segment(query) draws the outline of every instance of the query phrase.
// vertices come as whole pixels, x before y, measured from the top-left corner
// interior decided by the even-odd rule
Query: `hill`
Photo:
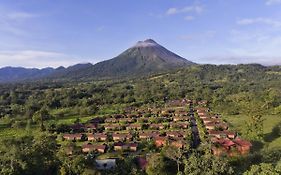
[[[17,68],[9,67],[0,69],[0,82],[10,82],[30,80],[46,79],[51,80],[78,80],[103,78],[114,78],[136,76],[143,75],[147,75],[156,73],[165,72],[190,65],[196,64],[190,61],[189,61],[170,51],[164,47],[160,45],[151,39],[146,39],[148,40],[138,42],[133,46],[126,50],[118,56],[108,60],[100,62],[94,65],[90,63],[84,64],[78,64],[68,67],[69,68],[60,67],[56,69],[51,68],[39,69],[35,69]]]

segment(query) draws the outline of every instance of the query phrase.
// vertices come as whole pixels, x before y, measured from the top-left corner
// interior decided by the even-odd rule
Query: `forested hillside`
[[[51,137],[39,133],[61,128],[65,124],[84,121],[91,117],[105,114],[124,113],[125,108],[163,105],[168,99],[180,99],[184,98],[198,100],[208,100],[212,109],[223,116],[231,123],[233,128],[239,129],[240,135],[254,142],[254,150],[252,154],[237,160],[230,160],[230,164],[222,165],[226,168],[232,167],[228,174],[233,173],[237,174],[269,171],[280,165],[277,158],[271,155],[281,156],[281,150],[275,148],[271,150],[267,147],[273,140],[280,138],[281,132],[280,122],[273,126],[275,128],[273,133],[270,128],[265,128],[267,135],[262,130],[258,130],[264,121],[268,122],[272,116],[277,121],[281,121],[281,66],[266,67],[255,64],[251,65],[195,65],[166,73],[133,79],[129,79],[77,82],[55,82],[39,81],[32,83],[0,84],[0,140],[8,140],[13,137],[20,139],[11,144],[16,146],[22,136],[27,137],[28,145],[36,144],[29,149],[48,150],[48,160],[37,160],[43,162],[42,169],[35,171],[42,172],[49,167],[53,173],[60,166],[58,162],[50,163],[54,155],[52,150],[54,148]],[[0,155],[0,167],[15,174],[25,174],[21,172],[16,173],[9,169],[9,165],[5,166],[8,161]],[[37,162],[27,162],[20,157],[15,156],[15,160],[20,162],[16,165],[26,164],[31,167],[36,166]],[[7,147],[7,142],[1,142],[0,152],[8,155],[13,153],[3,148]],[[201,161],[195,156],[185,161]],[[44,148],[41,143],[46,141],[50,143]],[[36,151],[31,153],[33,158],[37,159]],[[71,161],[81,161],[81,156]],[[166,162],[162,158],[156,157],[156,159]],[[206,160],[210,158],[205,154]],[[21,147],[22,152],[26,149]]]

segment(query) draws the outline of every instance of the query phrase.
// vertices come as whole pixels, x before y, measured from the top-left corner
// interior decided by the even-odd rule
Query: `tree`
[[[180,164],[182,164],[183,160],[183,153],[184,153],[183,149],[174,147],[172,146],[168,146],[164,148],[163,149],[164,155],[170,159],[176,162],[177,166],[177,172],[179,175],[180,171]]]
[[[40,127],[42,131],[43,130],[45,129],[44,125],[44,121],[50,118],[51,116],[48,111],[46,107],[44,106],[40,109],[42,110],[40,110],[35,113],[33,117],[33,121],[40,123]]]
[[[215,157],[211,154],[202,154],[198,152],[194,152],[191,156],[184,160],[185,167],[184,172],[185,174],[196,175],[202,175],[200,174],[209,175],[224,175],[233,174],[233,170],[226,159]]]
[[[146,173],[149,175],[166,175],[167,173],[165,166],[165,164],[164,157],[162,155],[156,154],[154,154],[149,158],[146,170]]]
[[[258,175],[256,174],[261,175],[280,175],[281,171],[281,170],[277,165],[276,168],[273,164],[269,163],[263,163],[256,165],[252,165],[249,170],[243,173],[243,175]]]

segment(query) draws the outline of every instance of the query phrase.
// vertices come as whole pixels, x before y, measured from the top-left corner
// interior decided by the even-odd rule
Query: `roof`
[[[245,140],[239,139],[241,138],[237,138],[233,140],[237,145],[244,146],[252,146],[251,142]]]

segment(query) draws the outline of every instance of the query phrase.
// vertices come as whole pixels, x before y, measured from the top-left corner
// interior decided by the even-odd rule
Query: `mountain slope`
[[[9,82],[27,80],[36,80],[40,79],[55,80],[59,80],[63,79],[68,80],[78,80],[104,78],[111,78],[132,76],[141,75],[146,75],[154,73],[164,72],[172,70],[176,68],[182,67],[195,64],[196,63],[191,62],[168,50],[151,39],[146,40],[137,42],[134,46],[126,50],[122,53],[116,57],[109,60],[103,61],[93,65],[91,63],[85,64],[78,64],[67,68],[61,67],[54,69],[53,68],[39,69],[11,68],[13,67],[0,69],[0,82]]]
[[[62,76],[66,78],[72,77],[72,79],[87,78],[96,78],[119,77],[139,75],[146,75],[151,73],[155,73],[168,71],[177,68],[181,67],[196,64],[183,58],[168,50],[151,39],[148,40],[136,42],[138,43],[125,51],[116,57],[109,60],[103,61],[96,64],[91,67],[84,68],[78,71],[73,72],[69,71]]]
[[[118,75],[135,74],[149,73],[161,71],[166,71],[175,68],[193,64],[195,64],[177,55],[158,44],[154,41],[150,39],[144,41],[140,41],[134,46],[128,49],[122,53],[118,56],[110,60],[104,61],[94,65],[93,69],[95,73],[105,76],[115,75],[118,74]]]
[[[40,78],[45,77],[51,74],[56,70],[52,68],[36,69],[30,69],[19,67],[5,67],[0,69],[0,83],[3,82],[12,82],[25,80],[32,79]]]

